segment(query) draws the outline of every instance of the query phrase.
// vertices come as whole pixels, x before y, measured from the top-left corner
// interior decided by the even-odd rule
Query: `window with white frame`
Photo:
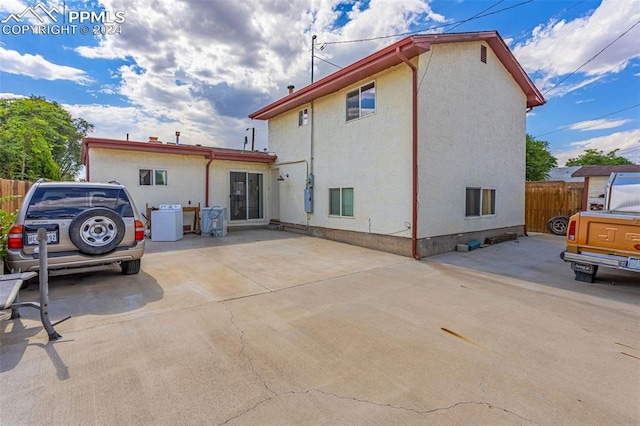
[[[298,116],[298,125],[301,126],[306,126],[308,123],[308,110],[309,109],[305,108],[301,110],[300,109]]]
[[[376,101],[375,82],[371,82],[345,94],[346,96],[346,121],[348,121],[373,114],[376,109]]]
[[[466,190],[466,196],[465,217],[477,217],[482,216],[495,215],[496,211],[495,207],[496,201],[496,190],[491,188],[467,187]]]
[[[354,217],[354,188],[329,188],[329,215],[333,216]]]
[[[155,185],[166,186],[167,184],[167,170],[147,169],[139,169],[139,185],[146,186],[151,186]]]

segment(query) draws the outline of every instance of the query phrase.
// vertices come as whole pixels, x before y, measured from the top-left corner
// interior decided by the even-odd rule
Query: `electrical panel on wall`
[[[313,211],[313,189],[304,189],[304,204],[305,212],[310,213],[314,212]]]

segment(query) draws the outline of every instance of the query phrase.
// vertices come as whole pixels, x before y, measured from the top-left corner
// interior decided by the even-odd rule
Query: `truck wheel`
[[[550,219],[547,223],[547,227],[550,232],[555,235],[566,235],[569,219],[567,216],[557,216]]]
[[[595,278],[598,268],[597,264],[594,268],[593,273],[590,273],[578,271],[574,271],[575,273],[575,280],[577,281],[589,283],[593,283],[595,282]]]

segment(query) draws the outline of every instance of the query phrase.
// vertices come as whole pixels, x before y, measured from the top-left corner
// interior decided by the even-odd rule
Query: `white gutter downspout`
[[[418,205],[418,118],[418,112],[417,110],[418,104],[417,100],[418,90],[417,67],[405,56],[401,52],[399,47],[396,47],[395,54],[412,70],[412,185],[413,189],[412,200],[412,257],[417,260],[421,260],[417,248]]]

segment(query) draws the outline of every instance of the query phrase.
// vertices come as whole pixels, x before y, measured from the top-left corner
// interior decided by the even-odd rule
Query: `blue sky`
[[[166,141],[175,141],[175,131],[181,131],[180,143],[242,148],[244,136],[252,137],[247,128],[256,127],[256,150],[267,147],[266,124],[248,119],[246,115],[286,95],[289,83],[299,89],[310,83],[311,35],[318,35],[314,75],[317,80],[400,39],[404,33],[463,32],[497,30],[548,102],[527,115],[527,133],[548,142],[560,165],[589,148],[604,150],[620,149],[619,153],[640,165],[640,0],[402,0],[373,0],[353,1],[321,0],[155,0],[43,1],[40,8],[37,1],[0,0],[0,97],[41,96],[61,104],[76,117],[82,117],[96,126],[92,136],[121,139],[145,140],[152,135]],[[44,35],[22,25],[45,24]],[[33,6],[35,13],[21,13]]]

